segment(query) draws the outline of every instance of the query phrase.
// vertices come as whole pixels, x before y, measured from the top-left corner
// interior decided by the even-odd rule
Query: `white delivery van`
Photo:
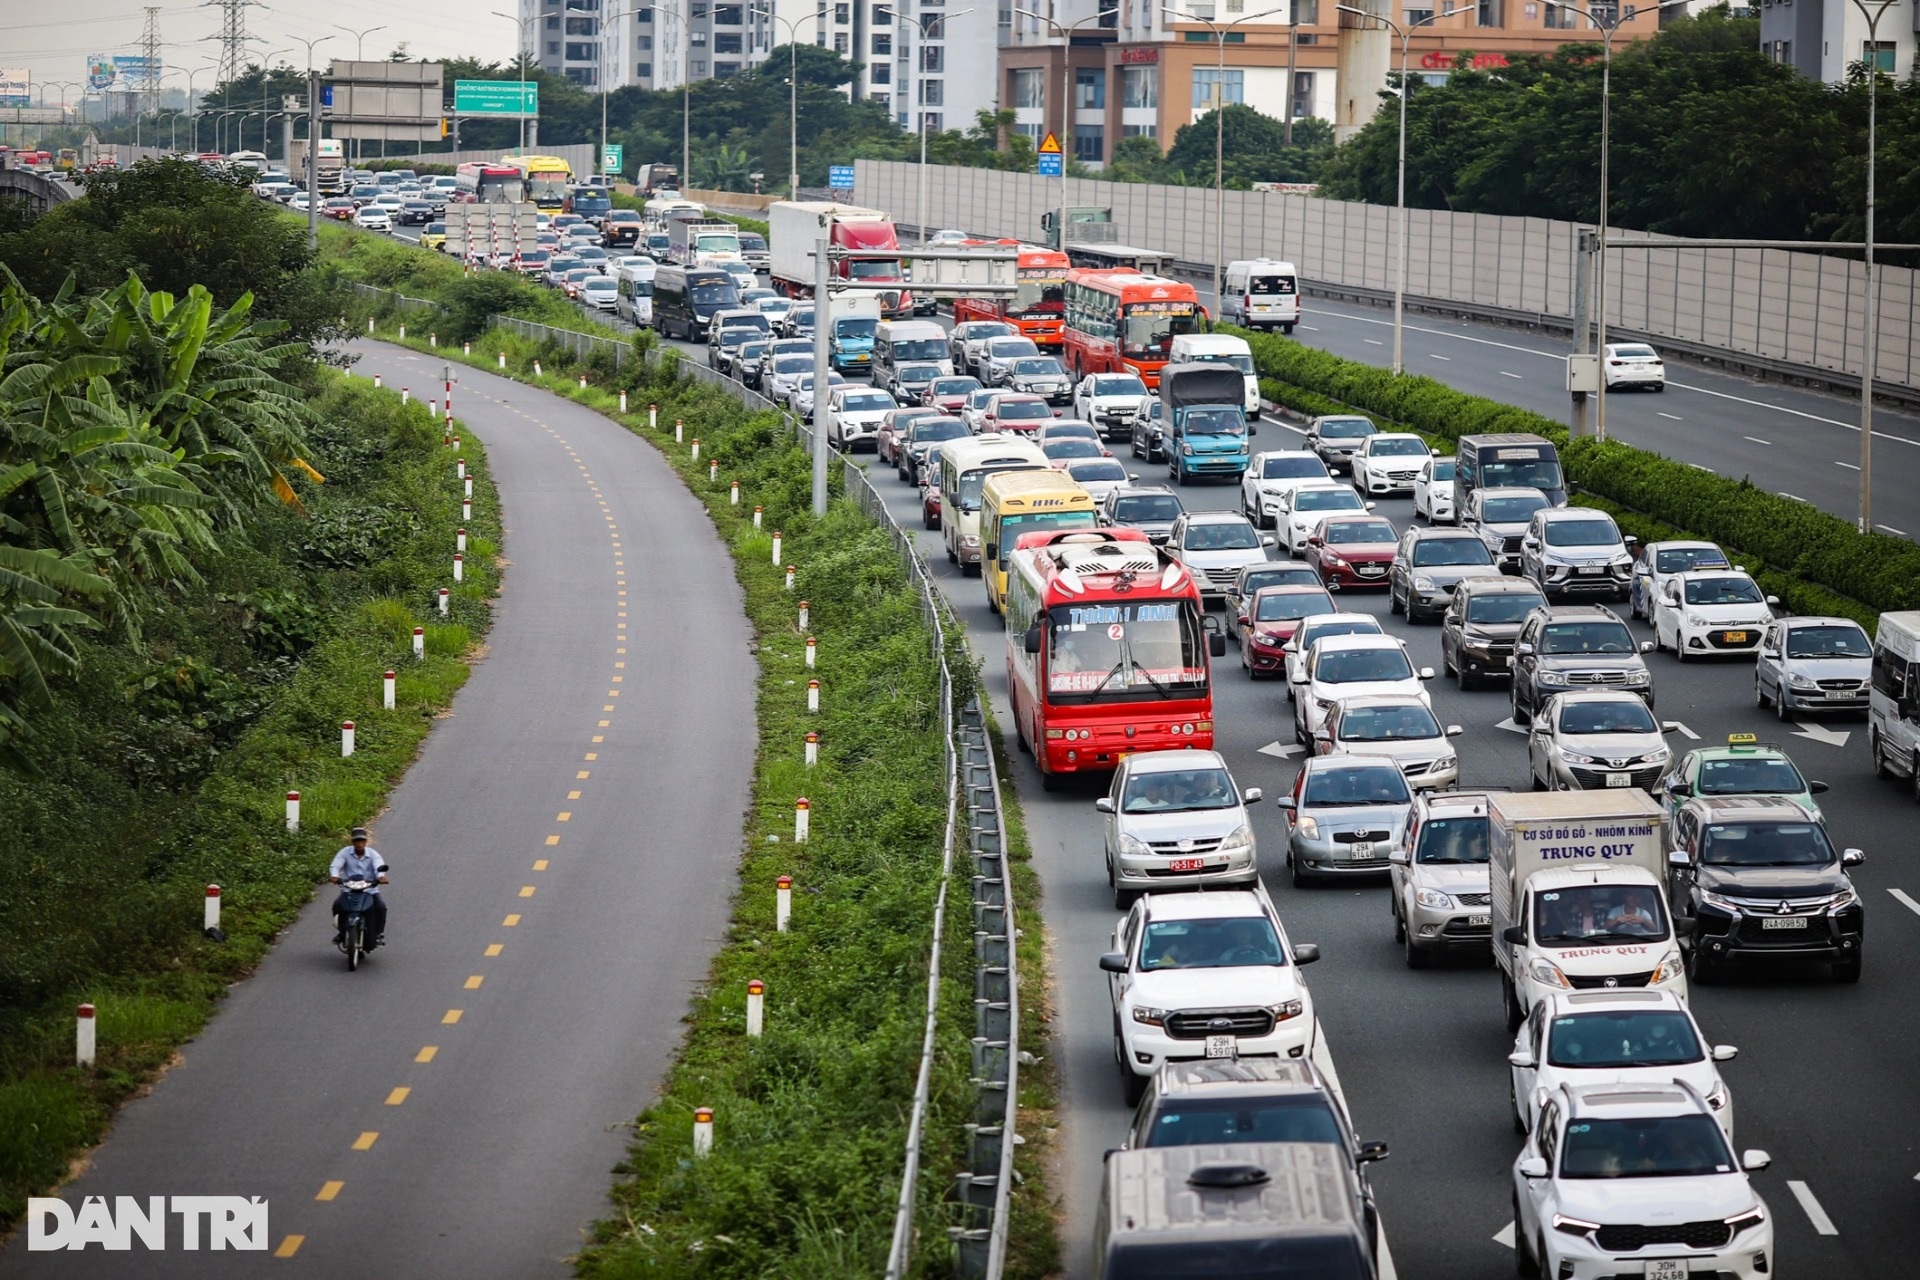
[[[1869,709],[1869,746],[1877,776],[1910,776],[1916,797],[1920,797],[1920,611],[1880,613],[1874,639]]]
[[[660,264],[650,261],[630,264],[618,268],[615,275],[617,290],[616,308],[619,315],[635,326],[650,326],[653,316],[652,294],[654,278]]]
[[[881,322],[876,331],[871,369],[872,382],[876,387],[893,390],[896,386],[901,365],[937,365],[942,376],[950,376],[954,373],[946,332],[939,324],[931,321],[902,320]]]
[[[1222,322],[1253,328],[1279,328],[1285,333],[1291,334],[1300,317],[1299,281],[1294,264],[1265,258],[1229,262],[1223,276],[1220,316]]]
[[[1242,338],[1223,334],[1190,333],[1174,335],[1168,355],[1168,365],[1185,362],[1221,364],[1230,366],[1242,374],[1245,390],[1244,410],[1249,420],[1260,418],[1260,400],[1257,376],[1249,344]]]
[[[1676,925],[1666,907],[1663,809],[1646,792],[1629,787],[1594,791],[1489,794],[1490,924],[1509,1030],[1516,1030],[1545,991],[1647,987],[1671,990],[1685,1000],[1687,989]]]

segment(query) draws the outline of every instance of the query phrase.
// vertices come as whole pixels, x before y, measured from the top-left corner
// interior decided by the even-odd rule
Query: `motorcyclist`
[[[371,898],[369,929],[371,939],[368,949],[383,945],[387,911],[379,886],[388,883],[388,868],[383,856],[369,846],[369,833],[365,827],[354,827],[350,834],[351,843],[341,848],[333,858],[330,869],[330,882],[338,886],[349,880],[363,880],[372,882],[368,892]],[[346,893],[344,889],[334,907],[336,930],[334,944],[342,943]]]

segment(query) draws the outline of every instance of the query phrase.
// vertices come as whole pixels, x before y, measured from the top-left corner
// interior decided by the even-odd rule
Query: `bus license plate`
[[[1206,1057],[1210,1059],[1231,1058],[1237,1057],[1237,1041],[1233,1035],[1208,1035],[1206,1039]]]
[[[1610,788],[1615,787],[1628,787],[1632,785],[1632,775],[1628,773],[1607,773],[1606,778],[1606,786]]]
[[[1688,1260],[1683,1258],[1647,1260],[1645,1274],[1646,1280],[1687,1280],[1690,1273]]]
[[[1204,866],[1204,859],[1198,858],[1180,858],[1171,860],[1168,865],[1168,870],[1176,872],[1189,872],[1202,870]]]
[[[1808,921],[1806,917],[1763,917],[1761,921],[1763,930],[1788,929],[1804,929],[1808,927]]]

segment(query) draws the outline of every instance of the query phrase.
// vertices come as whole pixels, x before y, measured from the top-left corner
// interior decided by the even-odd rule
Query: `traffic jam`
[[[1069,1159],[1068,1220],[1091,1222],[1083,1271],[1099,1275],[1397,1275],[1386,1228],[1433,1211],[1375,1202],[1390,1147],[1350,1113],[1325,1028],[1363,1014],[1317,1004],[1305,970],[1340,950],[1389,948],[1404,971],[1379,998],[1421,1003],[1420,982],[1485,982],[1475,1007],[1506,1053],[1474,1066],[1506,1084],[1503,1172],[1448,1197],[1500,1204],[1506,1224],[1489,1237],[1522,1273],[1576,1280],[1777,1275],[1772,1155],[1734,1140],[1733,1045],[1713,1042],[1700,1015],[1717,986],[1756,992],[1789,973],[1796,1005],[1863,980],[1865,904],[1851,877],[1866,855],[1832,835],[1816,781],[1780,740],[1843,745],[1864,717],[1876,775],[1920,779],[1920,719],[1904,674],[1920,657],[1920,615],[1883,614],[1874,635],[1849,618],[1794,616],[1715,544],[1637,540],[1570,489],[1555,445],[1536,435],[1463,436],[1451,455],[1357,414],[1278,419],[1260,397],[1246,340],[1212,330],[1195,291],[1112,245],[1090,258],[1020,244],[1016,295],[958,299],[939,324],[903,262],[874,290],[834,294],[818,316],[797,233],[864,218],[859,244],[893,246],[878,212],[775,203],[769,281],[698,253],[699,219],[669,233],[683,265],[650,272],[653,325],[707,347],[708,362],[896,474],[890,508],[919,538],[992,674],[1002,729],[1028,760],[1014,776],[1056,796],[1026,798],[1037,846],[1051,829],[1101,903],[1087,927],[1062,923],[1061,886],[1048,876],[1050,932],[1092,944],[1056,957],[1079,1127],[1101,1127]],[[1294,268],[1267,260],[1229,265],[1226,310],[1251,325],[1289,330],[1301,319]],[[1734,680],[1740,725],[1710,738],[1678,716]],[[1295,937],[1332,897],[1373,903],[1347,936]],[[1786,1183],[1819,1236],[1833,1225],[1804,1180]],[[1092,1056],[1107,1058],[1106,1100],[1076,1089]],[[829,368],[815,368],[815,326],[826,325]],[[941,231],[928,242],[955,248],[989,243]]]

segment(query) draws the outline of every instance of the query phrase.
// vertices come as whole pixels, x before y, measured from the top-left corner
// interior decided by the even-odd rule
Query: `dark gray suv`
[[[1636,642],[1625,623],[1608,607],[1589,605],[1536,607],[1522,624],[1514,645],[1511,694],[1513,720],[1520,725],[1530,724],[1534,712],[1553,695],[1571,690],[1618,689],[1635,692],[1652,708],[1654,697],[1650,672],[1641,655],[1652,650],[1652,642]]]

